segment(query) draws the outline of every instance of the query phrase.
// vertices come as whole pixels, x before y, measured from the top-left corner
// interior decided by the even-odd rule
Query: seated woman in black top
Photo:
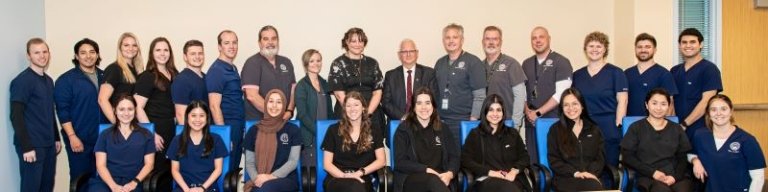
[[[404,122],[399,125],[394,136],[395,164],[395,191],[450,191],[449,186],[455,190],[456,186],[450,184],[459,168],[459,161],[458,146],[454,141],[452,134],[441,121],[436,111],[436,104],[429,88],[419,88],[412,96],[413,103],[407,113]]]
[[[563,92],[559,105],[560,112],[559,117],[560,120],[553,125],[548,134],[548,157],[550,166],[554,174],[553,185],[555,191],[581,191],[604,190],[598,177],[602,172],[605,165],[604,148],[604,140],[600,129],[589,117],[582,95],[575,88],[569,88]]]
[[[686,153],[692,148],[686,135],[685,132],[679,124],[669,121],[664,117],[668,114],[670,102],[670,96],[664,89],[658,88],[648,93],[646,97],[646,106],[649,116],[644,120],[640,120],[632,124],[621,143],[623,162],[629,167],[636,170],[638,174],[637,179],[638,188],[642,191],[692,191],[692,183],[685,175],[687,171],[688,164],[686,158]]]
[[[472,130],[467,137],[462,152],[462,167],[468,169],[477,178],[477,182],[474,186],[475,191],[522,191],[525,180],[521,170],[529,166],[530,162],[528,153],[518,131],[505,125],[504,120],[507,111],[503,108],[504,104],[502,99],[499,95],[493,94],[487,97],[483,104],[481,119],[481,123],[477,128]]]
[[[323,165],[329,176],[325,178],[324,185],[325,191],[348,191],[352,192],[365,191],[373,191],[369,174],[374,173],[379,169],[385,166],[385,154],[383,146],[383,139],[381,133],[373,130],[369,117],[363,103],[367,103],[362,95],[356,91],[352,91],[346,95],[344,105],[341,109],[342,115],[339,123],[333,125],[328,129],[321,146],[324,154]]]

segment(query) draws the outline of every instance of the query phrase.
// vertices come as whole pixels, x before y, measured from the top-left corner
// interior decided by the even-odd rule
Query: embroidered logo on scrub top
[[[280,64],[280,68],[284,74],[285,73],[288,72],[287,69],[287,68],[284,64]]]
[[[543,67],[542,73],[546,72],[548,69],[553,67],[553,61],[551,59],[547,59],[544,64]]]
[[[441,145],[441,141],[439,137],[440,136],[435,136],[435,140],[436,144],[434,145],[439,146]]]
[[[287,133],[282,133],[280,137],[280,141],[284,144],[288,144],[289,140],[289,137]]]
[[[692,85],[692,82],[689,81],[688,83],[687,81],[688,85]]]
[[[732,142],[729,146],[729,152],[734,153],[739,153],[740,147],[741,147],[739,142]]]
[[[649,85],[647,83],[643,83],[643,86],[646,87]]]
[[[507,65],[503,63],[501,64],[499,64],[497,71],[506,71]]]
[[[455,68],[460,69],[464,69],[465,63],[464,61],[460,61],[457,65],[457,67]]]

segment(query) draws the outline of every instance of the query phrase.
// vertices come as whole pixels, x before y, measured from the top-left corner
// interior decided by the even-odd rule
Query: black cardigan
[[[394,171],[395,181],[394,179],[395,191],[398,192],[402,190],[403,184],[407,175],[415,173],[425,173],[427,166],[418,162],[418,158],[414,146],[415,140],[413,130],[413,128],[409,126],[407,122],[403,122],[398,127],[395,134],[394,143],[395,160]],[[443,149],[442,168],[444,170],[453,172],[454,177],[458,177],[460,162],[459,148],[447,126],[443,126],[439,133],[442,139],[442,145]],[[455,184],[451,183],[451,188],[455,188]]]

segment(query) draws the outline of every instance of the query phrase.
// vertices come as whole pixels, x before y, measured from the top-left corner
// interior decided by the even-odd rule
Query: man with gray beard
[[[257,120],[262,119],[265,108],[264,104],[265,96],[269,90],[278,89],[282,91],[289,100],[285,114],[283,115],[283,119],[289,119],[293,116],[294,106],[294,91],[296,86],[296,82],[292,62],[286,57],[278,55],[279,47],[279,37],[276,28],[270,25],[261,28],[258,35],[260,51],[247,59],[241,72],[242,84],[242,88],[245,93],[245,104],[246,120]]]

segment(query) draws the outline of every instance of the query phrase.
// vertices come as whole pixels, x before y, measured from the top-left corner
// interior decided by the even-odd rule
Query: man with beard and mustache
[[[502,35],[501,29],[495,26],[489,26],[484,29],[482,41],[483,48],[486,56],[484,61],[487,73],[488,85],[487,95],[496,94],[502,97],[505,104],[504,109],[511,112],[506,113],[504,119],[511,119],[516,123],[512,126],[519,129],[522,124],[523,112],[525,97],[525,86],[524,81],[527,79],[519,62],[515,59],[505,54],[501,53]]]
[[[258,120],[262,118],[265,108],[264,103],[264,98],[268,91],[274,89],[278,89],[282,91],[288,99],[286,111],[283,115],[283,119],[290,119],[293,115],[294,105],[294,91],[296,86],[296,82],[292,62],[286,57],[278,55],[279,47],[279,37],[276,28],[270,25],[261,28],[259,32],[259,42],[260,52],[255,54],[246,60],[241,72],[242,82],[242,87],[245,93],[245,101],[246,120]]]
[[[677,87],[671,74],[668,70],[654,61],[654,55],[656,51],[656,38],[646,33],[642,33],[637,36],[635,42],[635,52],[638,62],[636,65],[625,70],[625,74],[628,81],[628,99],[627,116],[647,116],[648,114],[645,105],[646,95],[652,90],[656,88],[664,88],[672,98],[678,94]],[[668,115],[674,114],[673,99],[670,104]]]

